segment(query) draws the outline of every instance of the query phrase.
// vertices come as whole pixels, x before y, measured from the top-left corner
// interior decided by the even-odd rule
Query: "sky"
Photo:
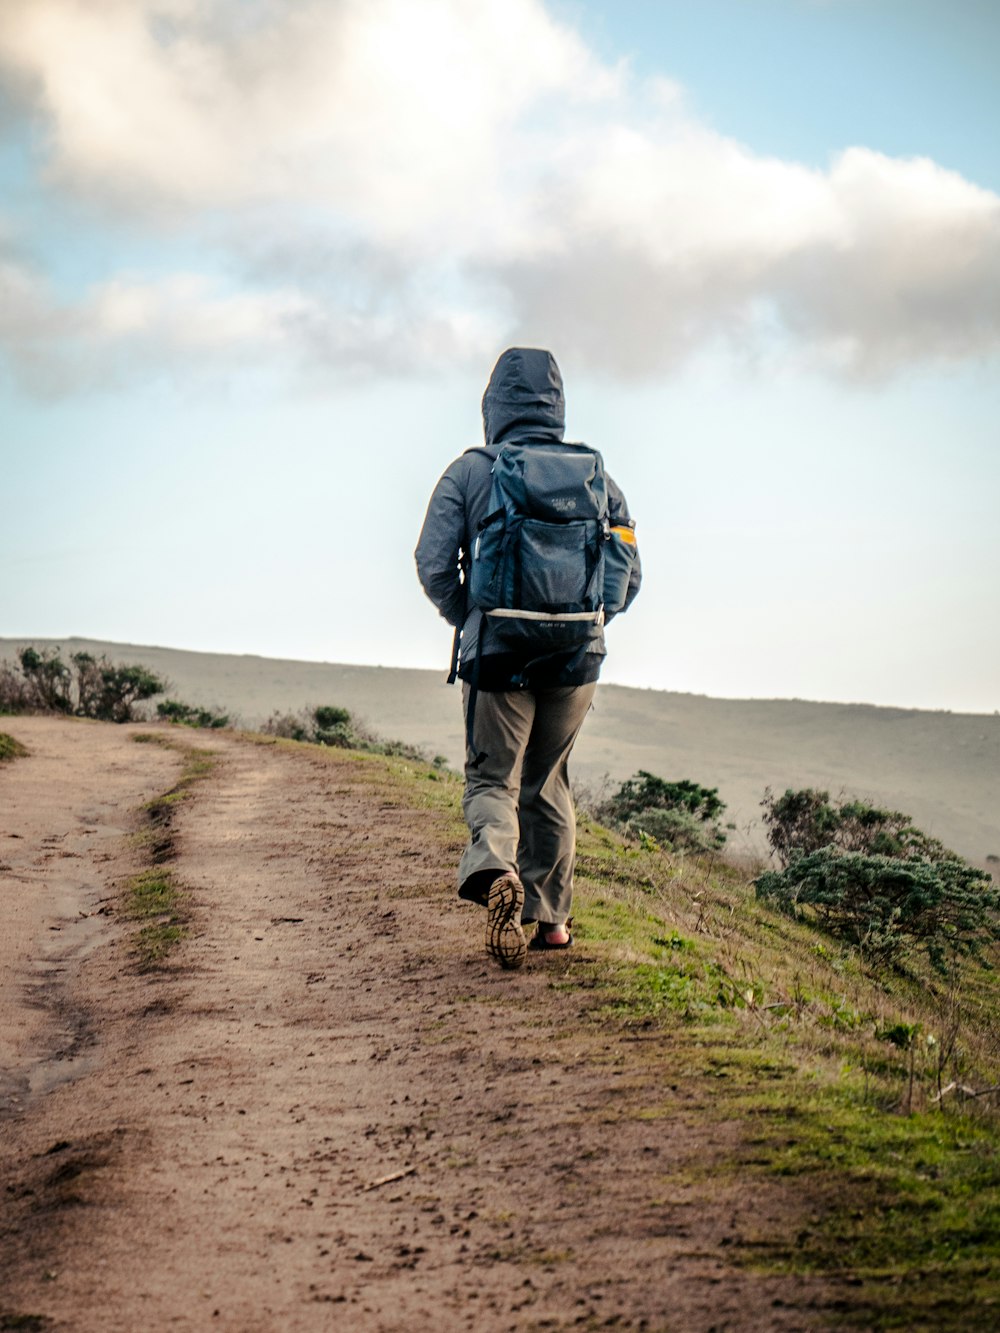
[[[86,637],[208,651],[447,670],[451,634],[418,587],[411,557],[431,489],[453,456],[481,442],[480,397],[495,358],[509,344],[550,347],[567,385],[567,436],[600,448],[635,517],[646,579],[639,600],[610,627],[606,681],[724,697],[802,698],[984,713],[1000,709],[1000,426],[1000,8],[990,0],[615,0],[4,0],[0,8],[0,637]]]

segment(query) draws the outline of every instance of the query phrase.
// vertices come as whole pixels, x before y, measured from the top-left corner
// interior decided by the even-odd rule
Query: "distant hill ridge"
[[[997,868],[987,857],[1000,855],[1000,717],[794,700],[729,700],[603,684],[575,752],[574,777],[595,784],[607,773],[615,783],[643,768],[669,779],[688,778],[719,789],[738,832],[729,836],[735,849],[760,848],[759,802],[765,788],[814,786],[861,796],[909,813],[918,825],[978,865]],[[0,658],[11,658],[22,643],[62,647],[66,653],[83,650],[121,661],[141,662],[171,681],[173,698],[232,710],[249,726],[257,725],[273,712],[321,704],[343,705],[386,736],[425,746],[459,768],[463,750],[460,695],[438,671],[309,662],[196,652],[68,637],[60,640],[0,639]]]

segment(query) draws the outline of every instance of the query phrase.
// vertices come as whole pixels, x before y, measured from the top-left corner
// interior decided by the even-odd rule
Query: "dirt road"
[[[830,1294],[814,1281],[758,1276],[730,1261],[738,1243],[766,1231],[775,1200],[702,1183],[688,1168],[717,1154],[740,1128],[707,1123],[705,1076],[681,1067],[668,1035],[641,1042],[595,1016],[586,949],[530,959],[522,973],[501,973],[483,955],[477,913],[452,897],[456,832],[390,780],[377,761],[258,745],[231,736],[182,737],[217,752],[214,769],[175,810],[171,855],[192,906],[191,930],[162,971],[140,973],[129,951],[133,928],[113,909],[120,886],[144,855],[124,835],[140,826],[139,806],[176,780],[182,757],[116,728],[47,719],[4,719],[32,755],[0,769],[0,904],[16,926],[0,946],[4,1076],[0,1096],[0,1328],[304,1330],[617,1328],[697,1330],[810,1329],[822,1323]]]

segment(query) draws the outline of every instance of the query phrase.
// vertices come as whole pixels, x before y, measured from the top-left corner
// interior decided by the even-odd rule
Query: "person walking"
[[[487,908],[486,949],[505,969],[523,964],[527,950],[558,950],[570,947],[576,824],[567,763],[593,698],[605,653],[604,622],[633,602],[642,574],[626,499],[593,450],[564,443],[565,409],[562,376],[550,351],[511,347],[497,360],[482,400],[484,444],[464,451],[446,470],[432,494],[415,552],[418,577],[427,596],[456,632],[452,677],[462,678],[467,741],[463,810],[471,837],[458,867],[459,897]],[[595,496],[591,523],[562,524],[578,533],[599,530],[599,570],[604,570],[604,549],[613,549],[620,588],[594,610],[582,600],[576,613],[545,619],[555,604],[543,601],[543,611],[485,610],[473,576],[473,561],[495,530],[505,552],[511,540],[500,523],[495,475],[505,449],[521,480],[532,473],[555,490],[543,500],[547,516],[559,518],[576,505],[579,484],[565,479],[567,467],[586,477],[586,496]],[[534,522],[540,541],[548,528],[557,533],[536,557],[553,598],[560,561],[571,559],[569,539],[558,538],[559,523]],[[529,635],[550,632],[580,634],[585,619],[583,643],[540,648]],[[523,926],[536,926],[529,945]],[[521,569],[514,580],[520,596]]]

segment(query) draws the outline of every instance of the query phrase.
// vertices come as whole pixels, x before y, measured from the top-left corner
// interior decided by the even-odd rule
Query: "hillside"
[[[121,726],[55,717],[5,719],[22,752],[0,768],[0,897],[8,927],[0,936],[0,1328],[314,1330],[674,1329],[700,1333],[824,1329],[993,1330],[1000,1296],[997,974],[968,959],[944,978],[917,949],[898,968],[873,966],[846,943],[758,902],[744,876],[714,858],[676,858],[585,821],[580,828],[574,948],[505,973],[484,956],[480,913],[455,898],[452,871],[463,841],[459,780],[417,763],[230,732],[207,735],[161,724]]]
[[[669,778],[686,777],[719,789],[737,831],[729,836],[735,848],[760,849],[759,802],[765,787],[818,786],[859,795],[910,813],[919,825],[981,867],[989,855],[1000,855],[1000,715],[976,715],[789,700],[723,700],[694,695],[602,685],[575,754],[575,778],[593,786],[606,774],[618,782],[642,767]],[[345,706],[383,733],[446,755],[453,767],[461,764],[462,738],[459,692],[446,685],[443,672],[305,662],[205,653],[69,638],[57,642],[68,652],[84,649],[120,660],[142,662],[172,681],[174,695],[188,702],[225,706],[253,726],[276,710],[296,710],[306,704],[332,703]],[[21,640],[0,639],[0,658],[11,657]]]

